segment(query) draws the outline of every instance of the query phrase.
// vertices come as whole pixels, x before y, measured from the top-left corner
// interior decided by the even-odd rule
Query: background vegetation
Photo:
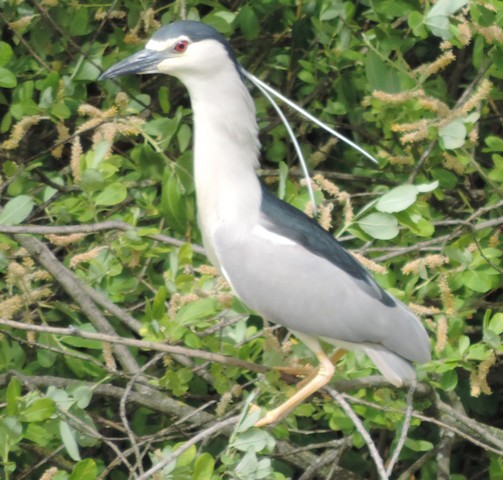
[[[503,2],[496,0],[386,0],[382,1],[298,0],[143,2],[131,1],[1,0],[0,85],[0,312],[0,446],[1,478],[85,479],[102,478],[228,479],[342,478],[503,479],[501,231],[503,176],[502,104],[503,52]],[[250,399],[264,407],[278,405],[294,388],[294,379],[271,368],[312,364],[312,355],[281,328],[264,328],[264,322],[235,298],[204,257],[195,220],[191,159],[192,120],[188,95],[177,81],[163,77],[132,76],[115,81],[96,82],[100,71],[139,49],[159,26],[184,16],[209,23],[229,37],[243,66],[367,149],[380,160],[378,167],[293,113],[289,116],[314,171],[321,221],[374,272],[379,282],[420,314],[432,338],[433,362],[419,367],[410,425],[403,426],[407,391],[393,388],[379,377],[369,359],[351,353],[341,360],[331,389],[316,396],[271,430],[253,428],[254,414],[245,416]],[[263,177],[273,190],[300,208],[306,209],[307,197],[292,147],[270,104],[254,89],[263,146]]]

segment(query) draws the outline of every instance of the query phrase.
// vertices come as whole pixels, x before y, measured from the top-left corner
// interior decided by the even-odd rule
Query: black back
[[[267,228],[274,232],[290,239],[301,245],[314,254],[324,258],[357,280],[363,282],[364,290],[375,299],[390,307],[396,306],[395,300],[381,288],[363,266],[328,232],[323,229],[318,223],[296,208],[277,198],[262,185],[262,196],[261,211],[269,221]]]

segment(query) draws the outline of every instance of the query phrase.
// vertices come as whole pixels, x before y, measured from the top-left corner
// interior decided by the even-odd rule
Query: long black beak
[[[145,49],[132,55],[112,66],[99,76],[98,80],[108,79],[128,74],[137,73],[145,73],[147,74],[158,73],[157,65],[167,58],[166,53],[147,49]]]

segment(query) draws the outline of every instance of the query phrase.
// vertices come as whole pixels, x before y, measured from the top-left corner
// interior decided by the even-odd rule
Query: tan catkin
[[[80,264],[89,261],[97,256],[102,250],[108,248],[105,246],[99,246],[90,250],[90,251],[75,255],[71,258],[70,263],[70,268],[74,268]]]
[[[111,344],[107,342],[103,342],[102,347],[102,349],[104,361],[108,369],[113,371],[117,371],[117,366],[113,353],[112,345]]]
[[[75,136],[72,142],[70,160],[70,168],[72,175],[75,184],[79,184],[81,179],[81,169],[80,165],[81,157],[83,153],[83,150],[79,136]]]
[[[436,339],[435,352],[438,354],[442,352],[445,348],[447,343],[447,339],[448,325],[446,317],[442,315],[438,319],[436,331]]]
[[[369,270],[375,273],[381,274],[385,274],[389,271],[388,270],[385,266],[378,264],[375,262],[367,258],[360,254],[350,251],[351,255],[356,258],[356,260]]]

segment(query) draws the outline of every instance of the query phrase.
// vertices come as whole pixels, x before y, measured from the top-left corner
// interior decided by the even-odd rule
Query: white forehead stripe
[[[145,48],[149,50],[159,51],[163,51],[167,49],[177,42],[180,41],[189,41],[189,38],[185,36],[181,36],[175,39],[172,38],[167,40],[163,40],[159,41],[159,40],[152,39],[146,44]]]

